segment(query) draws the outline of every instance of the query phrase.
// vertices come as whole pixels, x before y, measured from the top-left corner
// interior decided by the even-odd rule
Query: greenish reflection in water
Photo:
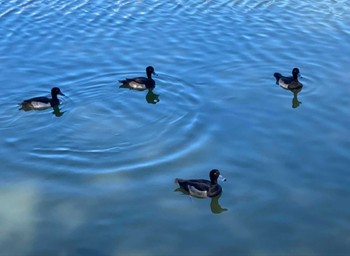
[[[302,90],[302,88],[298,88],[300,89],[292,90],[293,94],[292,104],[292,108],[296,108],[299,107],[299,106],[302,102],[298,100],[297,95],[298,97],[298,93]]]
[[[159,102],[160,101],[159,96],[159,94],[156,94],[153,92],[154,88],[138,89],[132,88],[128,86],[124,85],[120,85],[119,88],[126,88],[132,90],[139,91],[143,91],[147,90],[147,93],[145,97],[147,103],[151,104],[155,104]]]
[[[59,107],[60,106],[54,106],[53,109],[52,115],[53,113],[56,117],[60,117],[66,112],[63,111],[62,113],[61,111]]]
[[[146,101],[151,104],[155,104],[159,102],[160,101],[159,99],[159,95],[154,93],[153,92],[153,87],[152,89],[148,89],[148,91],[146,95]]]
[[[60,110],[59,106],[55,106],[51,108],[53,109],[52,114],[55,115],[57,117],[61,117],[65,112]],[[38,109],[26,108],[21,107],[21,108],[18,109],[21,111],[26,111],[24,112],[31,111],[41,111],[49,109],[50,107]]]
[[[215,197],[211,198],[210,206],[211,212],[215,214],[219,214],[228,210],[227,208],[222,208],[219,202],[220,196],[221,198],[222,193],[221,193]],[[180,187],[174,190],[174,192],[181,192],[186,195],[189,195],[192,199],[193,197],[187,191]],[[200,200],[207,199],[205,198],[197,198]]]

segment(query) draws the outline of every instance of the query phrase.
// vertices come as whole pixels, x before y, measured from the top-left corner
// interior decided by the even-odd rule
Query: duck
[[[51,107],[55,107],[59,105],[60,103],[58,96],[59,95],[65,96],[58,87],[53,87],[51,90],[51,97],[53,98],[43,97],[45,96],[40,97],[36,97],[25,100],[18,104],[23,108],[20,108],[26,110],[37,109],[43,109]]]
[[[300,72],[298,68],[293,68],[291,77],[287,77],[282,75],[279,73],[274,73],[274,77],[276,78],[276,84],[280,85],[282,88],[292,90],[299,89],[303,87],[303,86],[298,80],[299,75],[300,77]]]
[[[147,68],[146,66],[146,73],[147,77],[148,78],[144,77],[126,78],[125,80],[119,80],[120,83],[122,83],[121,87],[127,87],[129,88],[142,90],[147,89],[154,88],[155,86],[155,82],[152,78],[152,74],[155,75],[157,75],[156,74],[153,67],[152,66],[148,66]]]
[[[215,197],[221,194],[222,190],[222,187],[218,184],[217,180],[220,179],[223,181],[226,181],[226,178],[225,178],[221,175],[219,170],[215,169],[212,169],[209,174],[210,180],[200,179],[184,179],[176,178],[174,182],[188,193],[193,196],[202,198],[211,197]]]

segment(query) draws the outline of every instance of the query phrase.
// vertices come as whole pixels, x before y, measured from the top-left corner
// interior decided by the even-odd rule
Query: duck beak
[[[61,91],[57,94],[64,96],[65,96]]]
[[[156,76],[158,76],[158,74],[153,71],[152,74]]]
[[[226,181],[226,177],[225,179],[222,175],[219,175],[219,179],[222,181]]]

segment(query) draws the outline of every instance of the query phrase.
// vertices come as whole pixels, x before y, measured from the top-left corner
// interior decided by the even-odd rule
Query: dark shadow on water
[[[60,117],[66,112],[61,112],[60,108],[58,107],[60,106],[55,106],[51,108],[53,109],[52,114],[55,115],[56,117]],[[26,112],[29,111],[41,111],[46,110],[52,107],[38,109],[26,108],[21,107],[20,109],[19,107],[20,112],[22,110]]]
[[[211,212],[215,214],[219,214],[223,212],[229,210],[226,208],[222,208],[220,204],[219,203],[219,198],[221,197],[222,193],[217,196],[209,199],[211,199],[210,208],[211,208]],[[178,188],[173,191],[177,192],[181,192],[186,195],[190,195],[192,199],[193,198],[187,191],[182,188]],[[204,198],[197,198],[200,199],[206,199]]]
[[[160,101],[159,96],[159,94],[156,94],[153,92],[154,88],[144,89],[137,89],[131,88],[127,86],[123,85],[120,85],[119,88],[125,88],[136,91],[143,91],[147,90],[147,93],[145,97],[147,103],[151,104],[155,104],[159,102]]]

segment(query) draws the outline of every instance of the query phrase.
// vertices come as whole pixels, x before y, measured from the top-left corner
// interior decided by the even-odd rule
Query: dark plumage
[[[276,83],[285,89],[293,90],[302,88],[303,85],[298,81],[298,77],[300,76],[299,72],[300,73],[298,68],[294,68],[292,71],[292,76],[290,77],[283,76],[279,73],[274,73],[274,77],[276,78]]]
[[[214,197],[218,195],[222,192],[222,188],[221,187],[217,182],[218,178],[219,178],[224,181],[226,181],[226,179],[221,176],[219,170],[215,169],[212,169],[209,174],[210,180],[200,179],[191,179],[189,180],[176,178],[175,183],[177,184],[183,189],[191,195],[193,196],[200,197]]]
[[[36,97],[29,99],[25,100],[18,104],[23,108],[20,108],[26,110],[37,109],[44,109],[46,108],[58,106],[60,103],[60,102],[57,96],[60,95],[64,96],[64,95],[60,90],[58,87],[55,87],[51,89],[51,97],[53,98],[43,97]]]
[[[119,80],[120,83],[122,83],[122,87],[126,87],[129,88],[142,90],[147,89],[154,88],[155,86],[155,82],[152,78],[152,74],[155,75],[157,75],[156,74],[153,67],[152,66],[148,66],[146,69],[146,73],[147,77],[148,78],[144,77],[126,78],[125,80]]]

